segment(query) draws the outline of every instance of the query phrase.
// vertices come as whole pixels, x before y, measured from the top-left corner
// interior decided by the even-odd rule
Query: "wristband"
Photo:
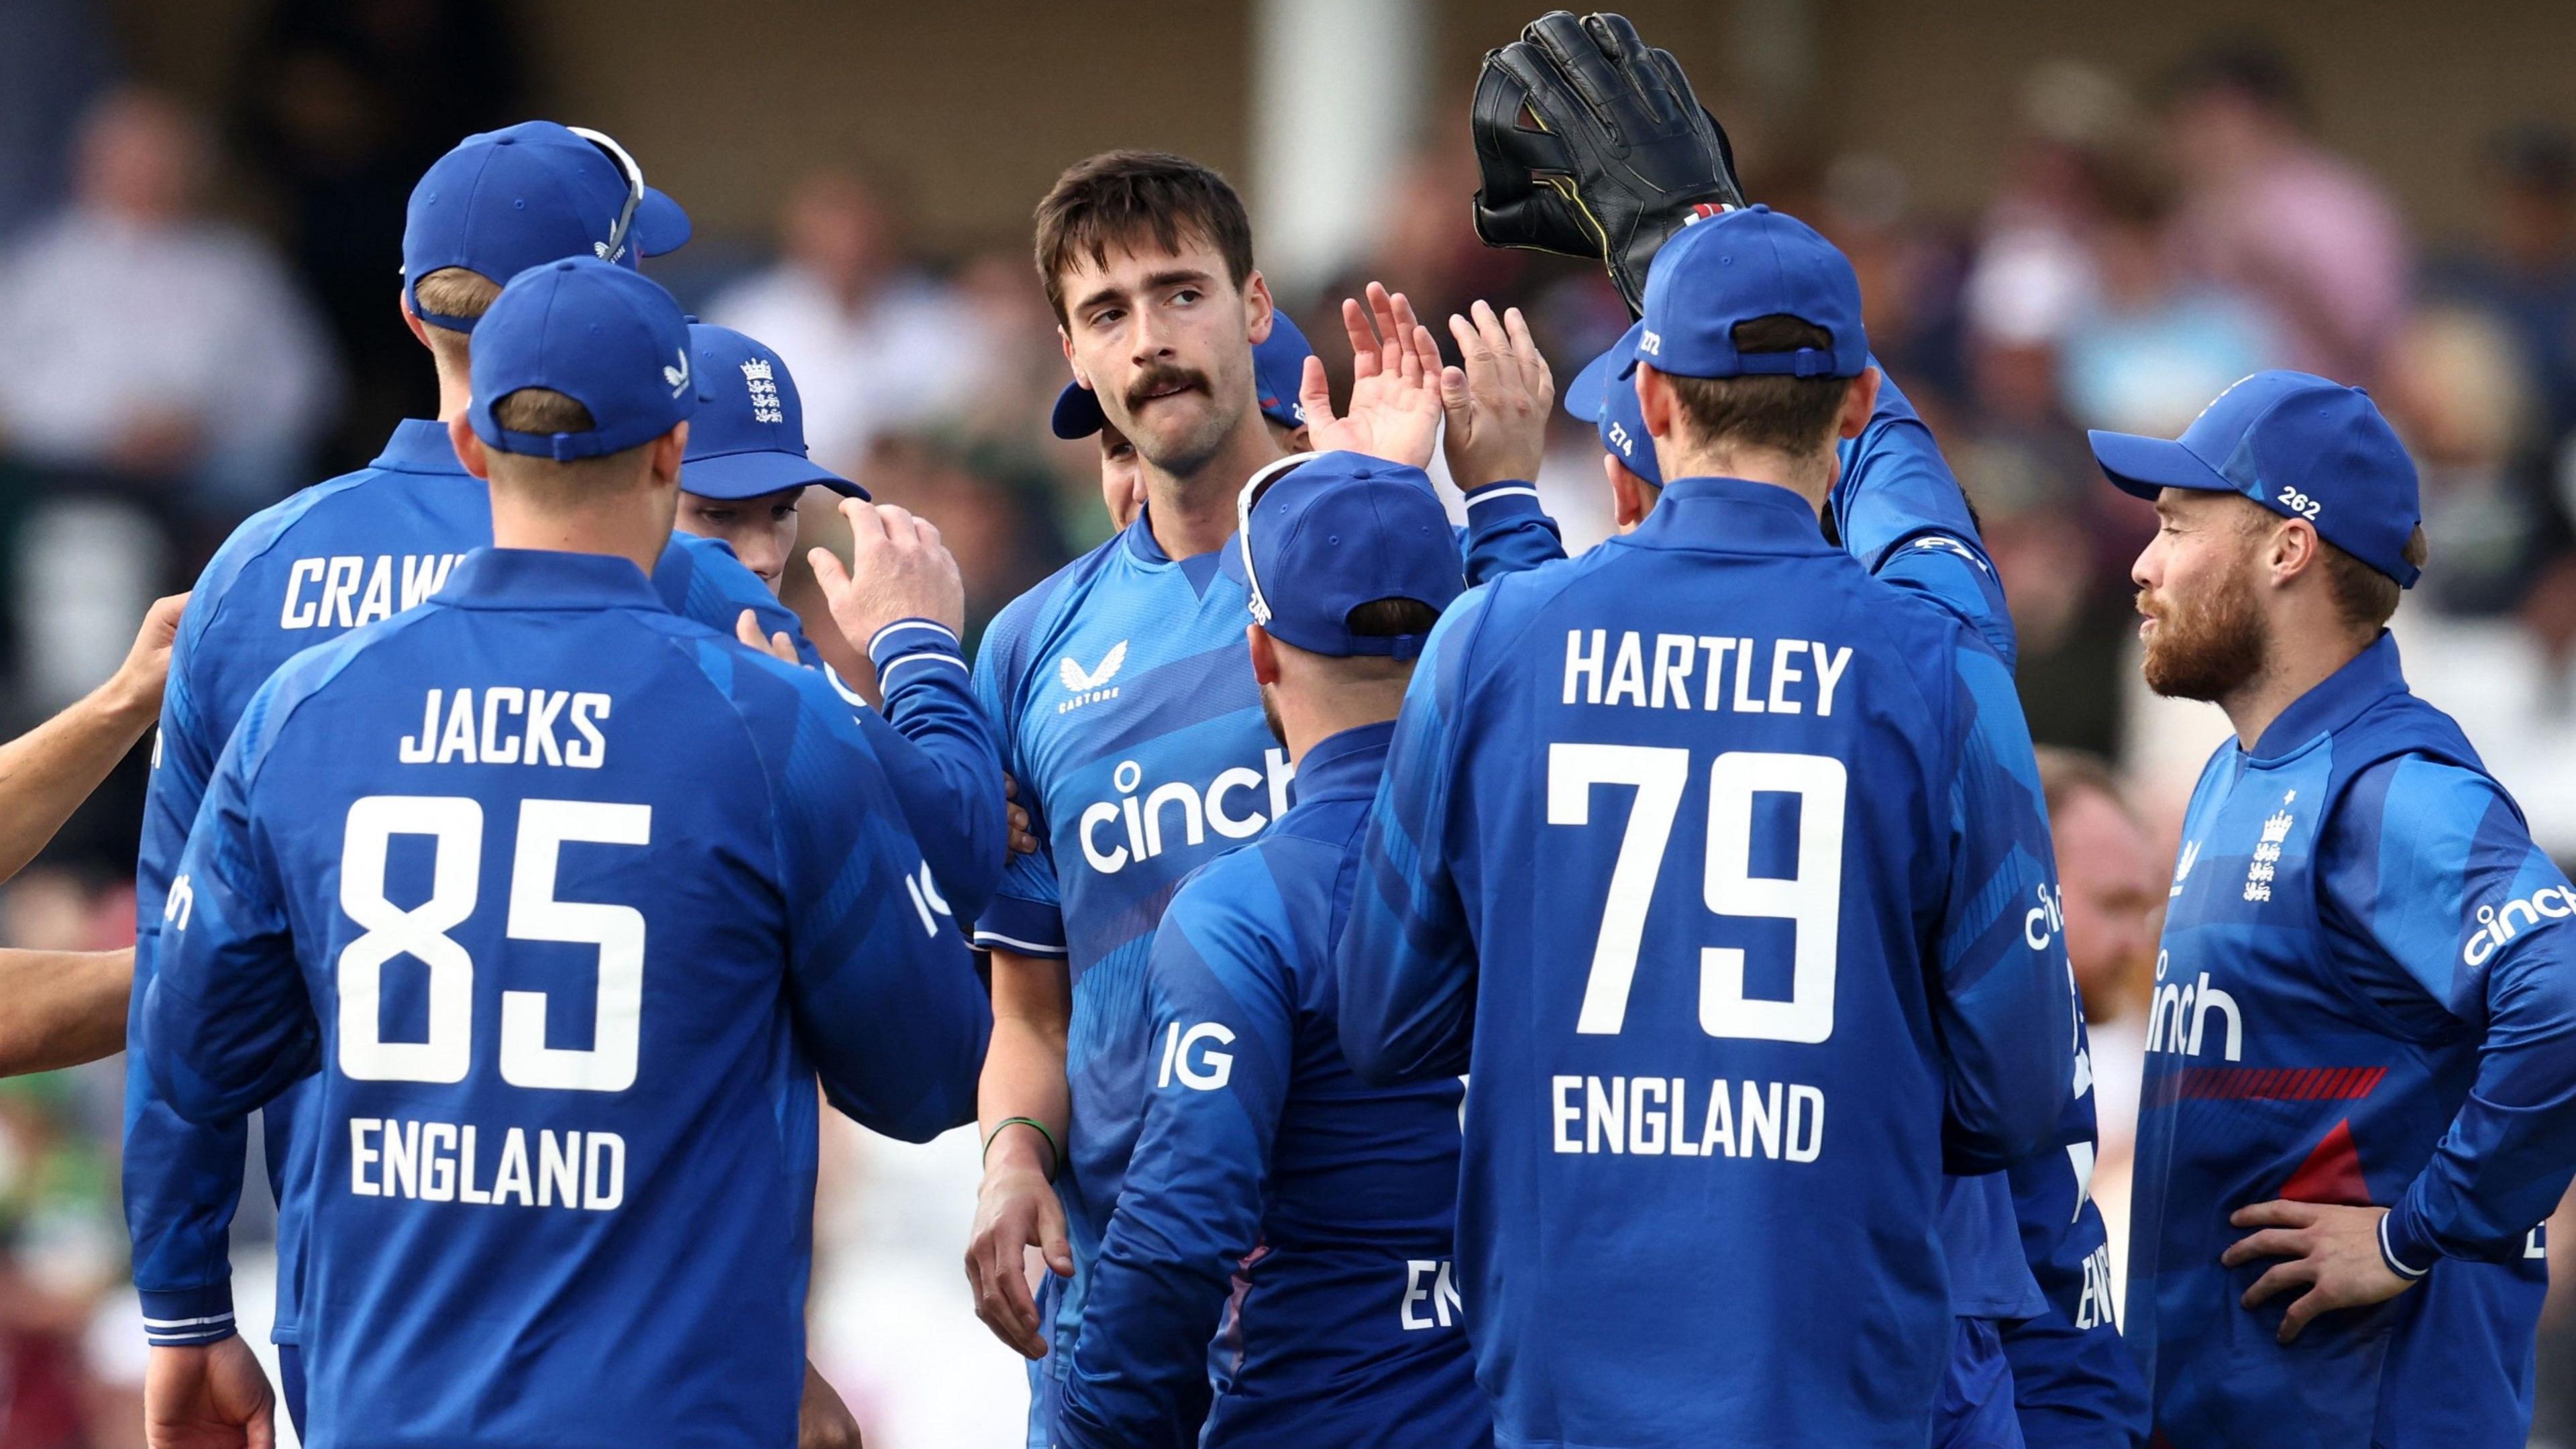
[[[1063,1159],[1062,1150],[1053,1133],[1042,1122],[1028,1116],[1012,1116],[999,1121],[985,1140],[981,1160],[988,1160],[991,1146],[1003,1130],[1012,1125],[1025,1125],[1038,1132],[1049,1148],[1051,1165],[1045,1176],[1047,1181],[1052,1183],[1060,1170]]]

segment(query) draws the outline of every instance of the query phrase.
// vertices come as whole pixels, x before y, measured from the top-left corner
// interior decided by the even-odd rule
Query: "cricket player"
[[[670,295],[627,268],[573,258],[520,274],[477,327],[471,414],[450,430],[462,458],[492,483],[494,547],[470,553],[432,602],[298,656],[255,695],[217,770],[174,887],[164,965],[144,1003],[141,1054],[168,1101],[189,1120],[225,1121],[306,1075],[317,1146],[304,1271],[312,1440],[318,1445],[788,1444],[798,1421],[819,1073],[835,1103],[877,1130],[920,1141],[966,1118],[989,1021],[964,944],[902,890],[923,864],[846,705],[821,680],[668,611],[646,574],[667,544],[695,385],[668,360],[685,352],[686,324]]]
[[[136,1011],[153,975],[173,875],[216,760],[253,692],[290,656],[349,629],[411,608],[440,588],[460,557],[491,541],[489,491],[461,467],[445,421],[463,417],[470,399],[470,333],[511,275],[563,256],[595,255],[629,267],[686,241],[687,217],[612,140],[546,121],[470,136],[435,163],[415,188],[404,232],[403,316],[437,370],[441,420],[403,421],[371,466],[301,492],[245,522],[205,568],[180,625],[164,699],[137,873]],[[173,1114],[136,1056],[129,1055],[122,1182],[136,1278],[152,1348],[147,1369],[147,1423],[157,1445],[200,1431],[230,1433],[269,1414],[270,1392],[249,1350],[234,1338],[227,1237],[244,1170],[245,1126],[192,1124]],[[666,603],[728,633],[751,611],[754,635],[795,628],[794,619],[719,542],[675,536],[655,574]],[[301,1334],[296,1305],[306,1142],[293,1129],[300,1089],[291,1087],[262,1110],[272,1187],[280,1206],[277,1340],[290,1414],[301,1400]],[[961,833],[987,828],[977,800],[947,809]],[[817,1412],[847,1418],[817,1377]],[[930,633],[913,631],[907,649],[938,648]]]
[[[2094,432],[2093,453],[2114,485],[2155,501],[2160,530],[2135,563],[2147,683],[2159,693],[2219,703],[2236,731],[2205,767],[2186,813],[2156,968],[2136,1162],[2126,1325],[2151,1380],[2159,1445],[2520,1446],[2532,1421],[2534,1339],[2547,1268],[2537,1228],[2562,1197],[2576,1161],[2576,890],[2530,838],[2520,811],[2449,717],[2411,694],[2386,623],[2426,562],[2415,469],[2368,396],[2320,377],[2276,370],[2247,377],[2219,396],[2176,441]]]
[[[1056,437],[1071,440],[1096,437],[1100,448],[1104,502],[1116,528],[1123,529],[1132,523],[1144,502],[1141,472],[1133,442],[1108,422],[1092,390],[1074,380],[1062,388],[1051,415],[1051,428]],[[1271,333],[1252,348],[1256,402],[1283,454],[1308,452],[1310,443],[1299,398],[1305,359],[1315,354],[1305,337],[1284,311],[1273,310]]]
[[[1266,729],[1244,644],[1245,587],[1230,540],[1241,486],[1282,452],[1257,403],[1252,352],[1276,320],[1266,283],[1252,265],[1249,219],[1233,189],[1216,173],[1176,156],[1112,151],[1070,167],[1038,207],[1036,260],[1074,375],[1138,452],[1148,501],[1135,524],[1005,608],[976,659],[975,685],[1041,847],[1011,860],[1000,889],[976,923],[976,941],[991,951],[995,1032],[979,1098],[987,1160],[966,1267],[980,1318],[1033,1361],[1032,1443],[1046,1444],[1067,1356],[1047,1349],[1070,1344],[1138,1124],[1152,1066],[1141,984],[1154,926],[1178,881],[1199,864],[1258,833],[1286,808],[1292,765]],[[1445,380],[1434,345],[1402,299],[1371,286],[1368,306],[1345,302],[1356,380],[1347,410],[1334,414],[1319,361],[1307,364],[1300,393],[1314,444],[1422,466],[1435,445]],[[1470,500],[1471,554],[1528,546],[1536,498],[1481,479],[1502,497]],[[1052,1274],[1033,1300],[1021,1266],[1026,1245],[1041,1245]]]
[[[1759,206],[1715,216],[1666,243],[1648,278],[1635,387],[1665,485],[1637,528],[1579,559],[1496,580],[1449,609],[1416,670],[1367,837],[1349,926],[1337,948],[1343,1047],[1366,1081],[1418,1081],[1472,1069],[1456,1252],[1500,1445],[1724,1444],[1925,1444],[1956,1332],[1944,1178],[2000,1172],[2058,1131],[2074,1074],[2072,998],[2061,945],[2024,929],[2050,886],[2045,815],[2008,668],[1978,633],[1863,567],[1883,520],[1855,506],[1840,550],[1818,528],[1841,469],[1834,444],[1869,428],[1878,396],[1851,266],[1810,228]],[[2009,1200],[1988,1232],[2012,1240]]]
[[[1954,1308],[1967,1307],[1936,1420],[1935,1446],[2033,1445],[2035,1449],[2108,1449],[2142,1443],[2146,1431],[2145,1390],[2112,1311],[2107,1234],[2087,1189],[2096,1142],[2089,1050],[2078,1019],[2073,1097],[2051,1145],[1997,1177],[1950,1191],[1943,1224],[1953,1263]],[[1838,444],[1840,472],[1823,516],[1877,577],[1975,631],[2009,666],[2017,646],[2001,589],[1961,490],[1929,430],[1892,380],[1882,373],[1875,411],[1861,435]],[[1568,384],[1566,409],[1599,429],[1617,521],[1626,530],[1642,522],[1661,490],[1660,474],[1634,385],[1621,377],[1635,363],[1642,322]],[[2032,935],[2053,937],[2059,930],[2053,898],[2025,920]],[[2009,1196],[2019,1239],[2001,1232],[1997,1203]],[[1973,1276],[1957,1271],[1963,1256],[1979,1265]]]
[[[35,858],[148,729],[157,710],[184,595],[160,599],[148,611],[128,655],[110,677],[87,695],[0,749],[0,881],[9,880]],[[133,957],[131,951],[66,951],[0,948],[0,1077],[53,1070],[102,1058],[122,1049]]]
[[[677,529],[711,546],[668,549],[655,568],[655,587],[682,613],[711,622],[744,603],[734,597],[745,568],[769,591],[769,609],[736,626],[739,637],[819,670],[854,708],[931,867],[917,888],[937,912],[971,921],[999,880],[1004,848],[996,806],[1003,789],[992,738],[973,697],[959,636],[965,619],[963,582],[934,525],[896,506],[872,506],[863,487],[809,460],[795,382],[778,353],[739,331],[695,322],[689,331],[700,402],[684,463]],[[854,541],[850,565],[822,547],[807,553],[837,625],[871,658],[882,708],[872,707],[821,660],[794,614],[774,602],[798,529],[800,499],[814,485],[838,494]],[[701,565],[713,551],[728,551],[741,566]]]

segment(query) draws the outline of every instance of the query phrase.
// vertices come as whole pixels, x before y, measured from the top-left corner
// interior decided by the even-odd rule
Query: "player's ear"
[[[1279,680],[1279,658],[1275,642],[1259,624],[1246,625],[1249,651],[1256,683],[1263,686],[1275,685]]]
[[[1276,311],[1275,304],[1264,277],[1257,269],[1248,274],[1243,288],[1246,307],[1247,336],[1256,347],[1267,340],[1274,326]]]
[[[690,425],[688,420],[683,419],[650,444],[649,458],[653,480],[657,486],[676,486],[680,478]]]
[[[1642,416],[1650,437],[1660,439],[1673,435],[1677,401],[1674,390],[1669,380],[1650,364],[1640,362],[1632,379],[1638,394]]]
[[[1882,371],[1872,365],[1856,378],[1848,389],[1838,421],[1838,439],[1851,439],[1859,437],[1874,414],[1883,379]]]
[[[1614,521],[1621,534],[1631,531],[1650,513],[1655,501],[1654,493],[1641,477],[1622,464],[1618,457],[1606,451],[1602,455],[1603,466],[1613,495]]]
[[[2265,560],[2274,583],[2284,585],[2291,583],[2304,573],[2311,572],[2321,553],[2321,542],[2311,525],[2302,520],[2282,519],[2271,528]]]
[[[414,310],[408,287],[398,287],[398,308],[407,328],[419,343],[425,348],[431,346],[427,332],[427,325],[419,319]]]
[[[470,476],[489,481],[489,460],[480,439],[474,432],[467,418],[461,415],[448,421],[448,431],[452,447],[465,470]]]

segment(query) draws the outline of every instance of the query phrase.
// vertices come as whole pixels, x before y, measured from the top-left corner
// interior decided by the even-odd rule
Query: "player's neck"
[[[470,405],[470,374],[464,365],[451,366],[443,359],[439,359],[435,367],[438,395],[437,420],[444,423],[466,416]]]
[[[2301,629],[2275,627],[2263,666],[2243,685],[2217,701],[2229,719],[2244,750],[2254,750],[2266,730],[2291,706],[2349,663],[2376,639],[2376,631],[2358,638],[2336,625]]]
[[[552,505],[498,482],[492,487],[493,539],[495,547],[595,554],[626,558],[648,577],[671,538],[671,520],[667,511],[659,514],[630,495],[576,508]]]
[[[1176,560],[1201,555],[1222,547],[1235,530],[1237,494],[1254,472],[1286,454],[1258,410],[1247,408],[1243,419],[1215,452],[1186,475],[1177,474],[1146,461],[1142,470],[1148,499],[1148,524],[1163,554]]]
[[[1730,478],[1775,485],[1797,494],[1821,514],[1836,477],[1835,455],[1829,450],[1820,457],[1802,457],[1778,449],[1758,447],[1712,447],[1685,451],[1673,460],[1679,468],[1668,470],[1668,476]]]

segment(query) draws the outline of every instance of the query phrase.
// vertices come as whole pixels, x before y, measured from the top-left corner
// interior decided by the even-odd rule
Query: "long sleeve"
[[[298,968],[280,881],[250,798],[270,735],[260,724],[275,690],[272,686],[254,699],[210,783],[172,886],[158,974],[143,998],[136,1049],[163,1101],[185,1121],[232,1124],[317,1066],[320,1035],[309,992]]]
[[[142,1051],[129,1051],[126,1068],[121,1184],[133,1262],[148,1338],[155,1344],[202,1343],[234,1332],[228,1249],[229,1228],[242,1190],[248,1142],[244,1120],[203,1126],[179,1116],[154,1080]],[[175,644],[153,756],[137,865],[135,962],[128,1017],[129,1045],[144,1039],[144,1009],[158,972],[172,886],[224,740],[203,723],[195,686],[208,619],[223,605],[222,592],[201,588],[186,612]]]
[[[2017,658],[2017,641],[2001,586],[1964,493],[1930,431],[1891,378],[1883,378],[1877,406],[1861,437],[1841,444],[1843,470],[1826,504],[1842,546],[1880,579],[1944,611],[1983,638],[2010,670]]]
[[[1147,970],[1146,995],[1159,1069],[1150,1081],[1142,1129],[1097,1263],[1066,1387],[1059,1442],[1069,1449],[1191,1449],[1210,1403],[1205,1351],[1222,1318],[1234,1269],[1259,1243],[1272,1146],[1294,1062],[1295,1014],[1288,973],[1275,958],[1287,924],[1255,918],[1265,896],[1275,917],[1276,899],[1257,850],[1219,862],[1185,883],[1157,931]]]
[[[2009,673],[1982,644],[1964,639],[1957,650],[1955,708],[1958,763],[1951,793],[1952,866],[1949,890],[1938,934],[1934,1010],[1949,1061],[1944,1168],[1962,1175],[2002,1170],[2042,1146],[2060,1121],[2074,1081],[2073,994],[2064,945],[2055,917],[2053,852],[2033,752]]]
[[[892,789],[847,706],[811,671],[795,671],[805,707],[784,760],[768,761],[776,820],[780,891],[790,906],[788,992],[800,1037],[833,1104],[862,1124],[906,1141],[923,1141],[974,1118],[976,1080],[990,1031],[990,1011],[965,944],[930,903],[923,855],[906,829]]]
[[[1505,480],[1463,494],[1468,521],[1462,541],[1466,581],[1471,588],[1507,573],[1524,571],[1566,557],[1559,528],[1543,507],[1534,484]]]
[[[1020,801],[1028,811],[1039,848],[1027,854],[1010,854],[990,901],[975,916],[974,944],[1036,957],[1065,957],[1068,950],[1051,837],[1039,783],[1018,754],[1015,731],[1018,651],[1024,601],[1007,609],[986,632],[973,668],[972,685],[975,701],[995,740],[1003,769],[1020,783]]]
[[[933,901],[966,922],[979,917],[1000,882],[1007,858],[1005,800],[1001,766],[992,733],[973,696],[969,670],[955,635],[933,621],[908,618],[885,627],[867,646],[884,695],[884,715],[861,714],[861,720],[945,901]]]
[[[2097,1144],[2094,1098],[2089,1088],[2089,1044],[2078,1039],[2077,1094],[2069,1101],[2058,1150],[2040,1152],[2012,1166],[2008,1178],[2023,1251],[2047,1305],[2045,1313],[2002,1326],[2003,1348],[2013,1370],[2017,1413],[2029,1449],[2136,1449],[2150,1430],[2147,1389],[2135,1357],[2121,1335],[2114,1308],[2106,1227],[2088,1192]]]
[[[1345,1054],[1361,1078],[1380,1085],[1458,1074],[1466,1069],[1473,1023],[1477,960],[1463,896],[1453,873],[1453,858],[1470,844],[1461,816],[1459,732],[1466,658],[1490,596],[1480,588],[1460,596],[1436,626],[1409,684],[1391,746],[1386,775],[1371,806],[1349,922],[1334,954],[1340,994],[1339,1033]]]
[[[2439,1257],[2507,1259],[2523,1255],[2526,1236],[2560,1201],[2576,1168],[2576,932],[2564,923],[2576,910],[2568,879],[2534,843],[2511,800],[2485,775],[2411,756],[2373,766],[2353,782],[2329,824],[2321,850],[2321,907],[2339,954],[2382,969],[2362,978],[2391,1009],[2414,1019],[2399,995],[2411,987],[2479,1041],[2475,1081],[2427,1166],[2410,1183],[2386,1219],[2383,1244],[2393,1268],[2419,1276]]]

